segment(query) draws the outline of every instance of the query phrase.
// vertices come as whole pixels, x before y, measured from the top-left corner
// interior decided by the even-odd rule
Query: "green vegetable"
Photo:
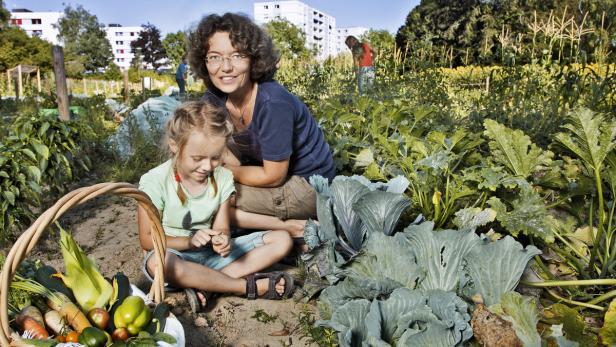
[[[117,328],[127,328],[127,329],[131,335],[135,335],[145,328],[150,321],[152,315],[149,309],[144,302],[139,296],[128,296],[118,308],[114,315],[114,323]]]
[[[61,234],[60,245],[66,268],[66,275],[59,275],[63,282],[72,290],[76,300],[84,311],[87,312],[94,308],[101,308],[108,305],[112,296],[113,290],[112,286],[99,272],[94,261],[88,258],[69,233],[60,228]]]
[[[169,315],[170,311],[169,305],[163,302],[157,305],[152,313],[152,317],[151,321],[145,330],[151,334],[163,331],[166,324],[166,320]]]
[[[47,288],[51,290],[65,294],[71,301],[76,302],[75,298],[72,292],[58,277],[59,272],[54,268],[48,265],[44,265],[35,272],[34,276],[35,280]]]
[[[113,303],[111,308],[109,311],[110,317],[114,316],[116,310],[131,293],[130,283],[128,278],[123,273],[119,272],[115,274],[112,280],[113,292],[112,298],[110,302]],[[108,324],[107,331],[114,332],[116,327],[111,318]]]
[[[106,333],[102,330],[95,327],[89,327],[84,329],[80,335],[78,339],[79,343],[88,347],[100,347],[105,346],[110,339]]]

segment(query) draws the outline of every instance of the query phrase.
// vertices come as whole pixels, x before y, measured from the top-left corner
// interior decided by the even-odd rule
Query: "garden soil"
[[[303,302],[296,297],[282,301],[262,300],[249,300],[235,296],[222,296],[212,300],[204,313],[193,314],[190,310],[184,292],[176,292],[167,294],[165,301],[172,306],[172,312],[178,317],[184,328],[188,346],[310,346],[305,338],[301,338],[297,315],[304,309],[314,310],[314,306]],[[119,270],[127,275],[133,283],[147,293],[150,285],[142,272],[142,251],[139,244],[136,220],[136,203],[130,199],[113,196],[104,196],[71,209],[61,219],[62,225],[73,233],[75,239],[91,258],[95,260],[104,276],[111,277]],[[30,258],[38,258],[60,270],[64,268],[58,244],[58,235],[48,235],[31,253]],[[292,273],[297,273],[297,268],[280,265],[275,265],[276,269],[283,269]]]

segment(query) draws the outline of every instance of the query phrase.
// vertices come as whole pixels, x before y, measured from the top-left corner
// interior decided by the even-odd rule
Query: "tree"
[[[178,66],[182,57],[186,54],[186,46],[187,40],[186,35],[183,31],[179,31],[175,33],[168,33],[162,41],[163,47],[166,53],[167,58],[171,61],[174,66]]]
[[[80,5],[74,8],[69,5],[64,10],[64,14],[60,19],[58,24],[59,32],[59,37],[64,43],[65,60],[68,65],[77,66],[82,65],[85,71],[95,71],[102,68],[106,68],[112,60],[113,56],[110,44],[103,29],[103,25],[99,23],[97,17],[91,14]]]
[[[137,39],[131,42],[131,48],[136,56],[139,55],[143,63],[156,69],[165,63],[162,61],[165,57],[165,51],[161,39],[160,30],[152,24],[148,23],[141,26],[143,27]]]
[[[286,20],[278,20],[267,22],[264,26],[265,30],[269,33],[277,49],[280,49],[281,57],[291,59],[310,57],[315,56],[315,51],[306,48],[306,34],[300,28]]]
[[[5,71],[6,69],[14,67],[19,64],[37,65],[43,70],[51,69],[52,64],[51,47],[50,43],[37,37],[29,37],[23,29],[16,27],[8,27],[0,30],[0,71]]]
[[[7,25],[10,18],[10,12],[5,8],[3,0],[0,0],[0,29],[4,28]]]

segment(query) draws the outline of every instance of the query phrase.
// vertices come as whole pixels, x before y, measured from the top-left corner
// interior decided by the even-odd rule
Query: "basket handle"
[[[0,345],[5,346],[9,345],[11,330],[9,325],[8,310],[8,291],[13,277],[20,264],[32,250],[39,240],[43,232],[69,209],[106,193],[130,197],[136,200],[140,206],[144,208],[151,223],[151,236],[153,241],[156,265],[154,279],[148,296],[159,304],[164,298],[164,258],[166,246],[166,240],[157,208],[153,205],[148,196],[133,185],[128,183],[114,183],[108,182],[80,188],[70,192],[58,200],[55,204],[40,215],[36,220],[16,241],[6,258],[0,277],[0,328]]]

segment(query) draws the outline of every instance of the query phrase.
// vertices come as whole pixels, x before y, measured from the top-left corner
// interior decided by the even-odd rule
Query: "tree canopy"
[[[37,37],[29,37],[23,29],[16,27],[8,27],[0,30],[0,72],[20,64],[38,65],[41,69],[49,69],[52,67],[51,44],[48,42]]]
[[[286,58],[293,59],[297,58],[310,57],[314,56],[315,52],[306,48],[306,34],[297,26],[286,20],[276,20],[264,24],[264,27],[271,37],[276,47],[281,52],[281,57]]]
[[[149,23],[142,25],[142,30],[137,39],[131,42],[131,47],[136,57],[139,56],[141,62],[147,66],[145,67],[152,67],[156,69],[164,64],[165,52],[161,38],[160,30],[153,24]]]
[[[175,33],[168,33],[165,37],[162,42],[163,47],[167,57],[171,62],[174,66],[178,66],[181,59],[186,53],[186,46],[187,40],[186,35],[183,31],[179,31]]]
[[[10,18],[10,12],[4,7],[4,3],[3,0],[0,0],[0,29],[4,28],[7,24]]]
[[[83,6],[79,5],[74,8],[69,5],[64,10],[64,14],[60,19],[58,24],[59,30],[59,38],[63,41],[64,45],[65,60],[67,65],[67,74],[72,75],[79,74],[81,69],[84,71],[95,71],[101,68],[107,67],[112,60],[113,56],[110,43],[107,39],[103,26],[98,20],[96,16],[89,13]]]
[[[396,42],[406,53],[414,57],[452,65],[508,63],[525,62],[540,58],[558,59],[560,61],[570,61],[575,60],[598,61],[610,55],[605,53],[614,50],[615,28],[616,0],[424,0],[408,14],[405,24],[397,31]]]

